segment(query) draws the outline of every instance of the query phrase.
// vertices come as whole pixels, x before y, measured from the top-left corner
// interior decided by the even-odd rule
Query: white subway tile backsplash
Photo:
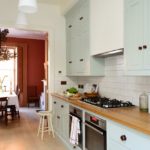
[[[135,105],[139,105],[139,96],[143,91],[150,92],[150,77],[146,77],[140,76],[141,77],[131,76],[125,76],[124,73],[124,59],[123,55],[119,55],[121,56],[116,56],[105,58],[105,76],[103,77],[78,77],[78,81],[76,82],[80,82],[85,81],[82,83],[92,83],[99,82],[99,93],[103,96],[109,97],[112,98],[116,98],[121,100],[130,101],[134,103]]]

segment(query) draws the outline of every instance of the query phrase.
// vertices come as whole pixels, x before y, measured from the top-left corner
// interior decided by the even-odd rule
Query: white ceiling
[[[52,5],[56,5],[60,7],[60,10],[62,14],[64,14],[79,0],[38,0],[39,3],[44,3]]]
[[[53,5],[60,5],[61,7],[62,3],[66,3],[70,1],[71,0],[36,0],[41,3],[45,3]]]

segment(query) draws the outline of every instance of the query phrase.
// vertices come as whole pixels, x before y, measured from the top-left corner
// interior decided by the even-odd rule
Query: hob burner
[[[94,97],[82,98],[81,101],[92,104],[93,105],[95,105],[99,107],[108,108],[113,108],[124,107],[128,107],[135,106],[129,101],[125,101],[114,99],[110,99],[106,97],[99,97],[98,96]]]

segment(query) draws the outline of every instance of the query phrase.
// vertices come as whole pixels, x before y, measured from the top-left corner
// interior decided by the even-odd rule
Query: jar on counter
[[[139,106],[140,110],[144,112],[148,112],[148,96],[146,92],[143,92],[139,97]]]

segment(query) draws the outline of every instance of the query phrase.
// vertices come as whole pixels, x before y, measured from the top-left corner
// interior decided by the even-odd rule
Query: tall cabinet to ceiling
[[[124,48],[123,41],[123,4],[124,0],[90,0],[90,45],[91,55],[95,55],[104,53],[109,52],[115,50],[122,49]]]
[[[131,75],[150,75],[150,1],[148,0],[125,0],[125,35],[124,39],[125,43],[125,58],[126,74]]]
[[[67,41],[66,39],[67,47],[67,75],[76,76],[80,76],[84,75],[87,76],[91,75],[95,76],[100,75],[104,76],[104,59],[102,58],[96,58],[91,56],[90,53],[90,0],[80,0],[66,15],[66,35]]]

